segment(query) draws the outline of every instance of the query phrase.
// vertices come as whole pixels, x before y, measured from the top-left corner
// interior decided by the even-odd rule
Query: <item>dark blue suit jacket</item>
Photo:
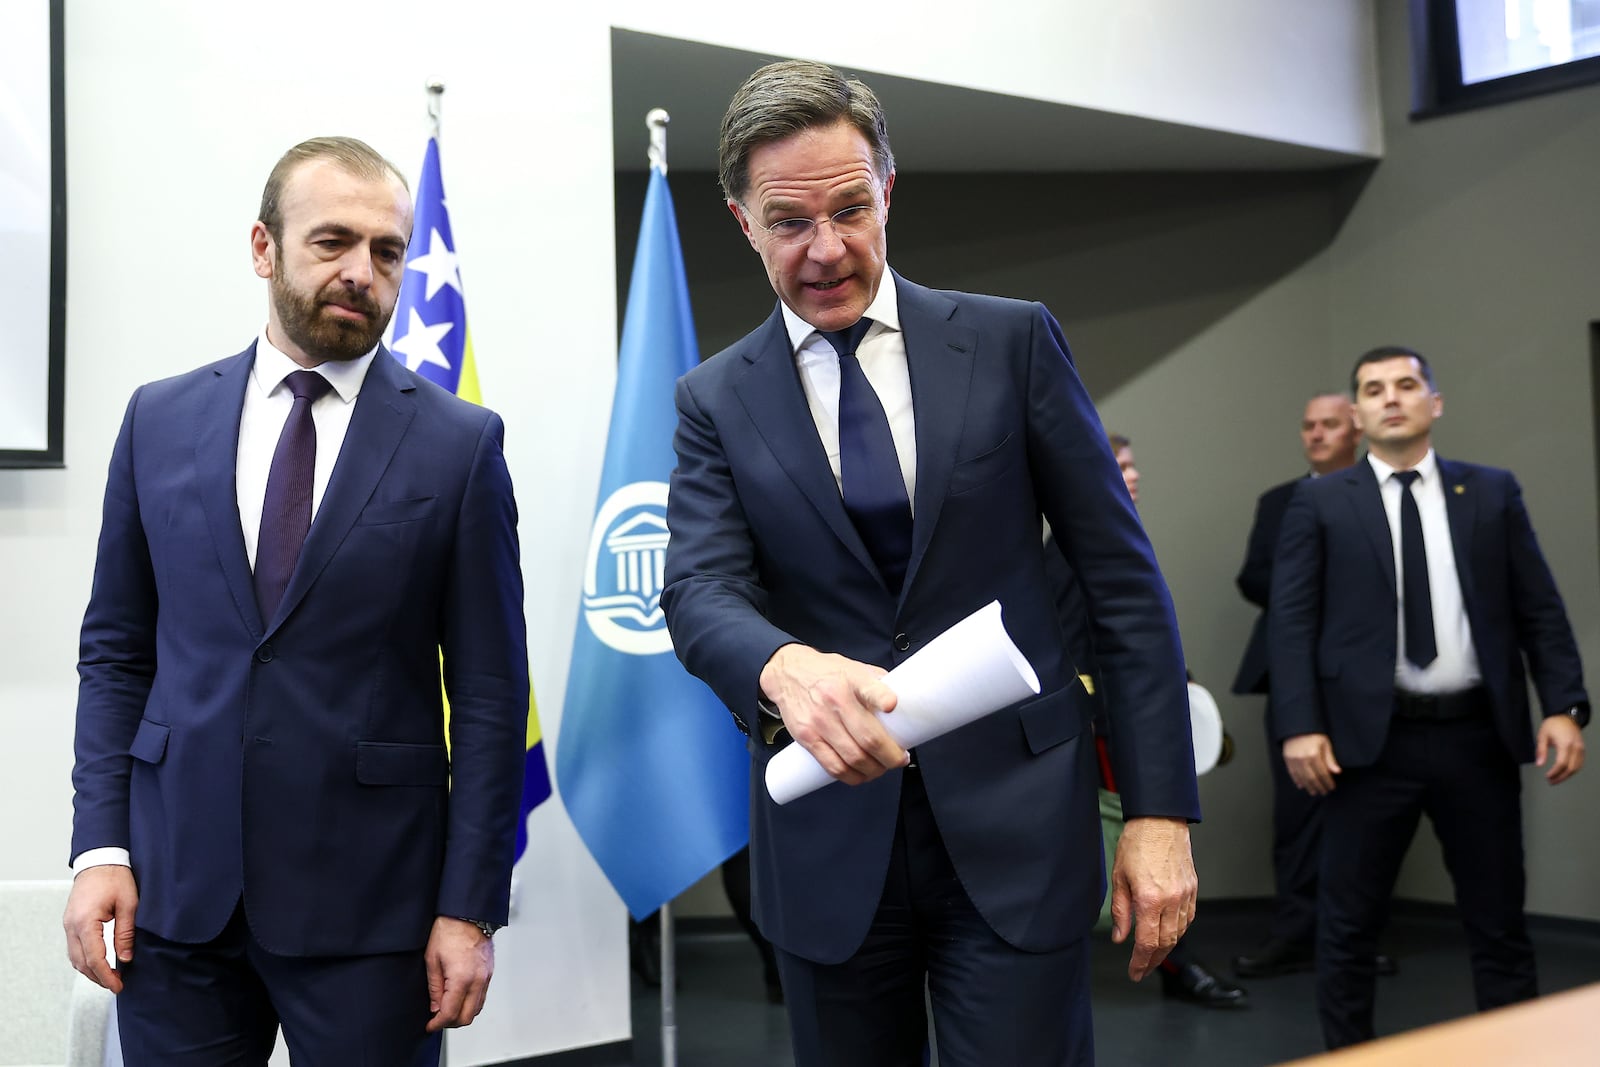
[[[1103,893],[1089,706],[1067,660],[1042,560],[1040,514],[1045,514],[1086,588],[1111,710],[1131,743],[1118,752],[1128,814],[1198,818],[1182,659],[1171,602],[1094,410],[1075,372],[1058,325],[1042,305],[926,289],[896,278],[915,414],[917,472],[911,557],[901,594],[889,593],[848,516],[803,395],[781,314],[680,380],[664,608],[679,657],[742,721],[755,721],[759,671],[778,647],[795,641],[888,668],[991,599],[1003,604],[1005,626],[1041,677],[1043,694],[918,748],[918,761],[945,844],[974,904],[1000,937],[1025,950],[1058,948],[1090,930]],[[859,947],[881,894],[897,816],[901,771],[855,788],[835,784],[781,808],[764,791],[764,767],[775,749],[753,741],[752,844],[756,915],[768,937],[787,951],[823,963],[842,961]]]
[[[220,933],[242,895],[256,939],[274,953],[299,956],[365,954],[419,949],[438,914],[504,923],[523,762],[528,678],[514,499],[501,450],[502,421],[410,373],[380,348],[362,385],[340,455],[275,619],[259,618],[236,502],[235,471],[240,416],[255,346],[234,357],[139,389],[131,401],[112,456],[93,589],[82,630],[72,853],[103,845],[129,847],[140,894],[138,925],[170,940],[200,943]],[[440,683],[440,653],[451,704],[452,754],[447,758]]]
[[[1303,477],[1273,487],[1259,497],[1253,523],[1249,534],[1246,558],[1236,579],[1237,586],[1244,597],[1261,609],[1256,619],[1231,690],[1236,694],[1268,693],[1267,609],[1269,605],[1273,560],[1283,517],[1295,489]]]
[[[1300,483],[1285,515],[1273,570],[1270,646],[1272,735],[1278,740],[1306,733],[1328,733],[1340,764],[1357,768],[1375,763],[1386,742],[1392,711],[1398,642],[1396,578],[1391,535],[1375,472],[1365,459],[1344,472]],[[1547,716],[1587,702],[1577,646],[1555,583],[1539,548],[1514,475],[1504,470],[1439,459],[1457,572],[1483,683],[1491,698],[1497,729],[1513,761],[1531,762],[1534,752],[1524,669],[1524,655]]]

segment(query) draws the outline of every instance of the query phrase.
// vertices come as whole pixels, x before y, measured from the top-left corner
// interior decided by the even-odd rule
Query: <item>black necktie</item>
[[[840,383],[838,412],[840,447],[841,486],[844,505],[890,591],[899,593],[910,555],[912,520],[910,505],[890,426],[879,398],[866,377],[855,354],[859,342],[871,326],[871,320],[863,317],[846,331],[820,331],[839,355]]]
[[[295,399],[277,444],[267,481],[254,572],[254,583],[263,625],[272,621],[295,566],[310,525],[316,449],[316,433],[311,411],[313,403],[332,388],[327,379],[314,371],[302,370],[290,373],[285,380]]]
[[[1406,659],[1418,668],[1425,668],[1436,659],[1437,653],[1426,552],[1419,509],[1413,494],[1413,485],[1420,476],[1418,470],[1396,471],[1393,476],[1402,484],[1401,511],[1401,554],[1403,615],[1406,634]]]

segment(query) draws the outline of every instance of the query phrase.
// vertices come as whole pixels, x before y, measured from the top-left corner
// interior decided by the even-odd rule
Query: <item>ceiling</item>
[[[888,115],[897,165],[909,171],[956,172],[1018,172],[1308,170],[1368,162],[1365,157],[1226,132],[875,73],[859,71],[879,96]],[[616,28],[612,30],[614,166],[620,171],[646,170],[648,138],[644,117],[652,108],[663,107],[671,116],[667,139],[669,167],[682,170],[715,171],[717,132],[725,106],[744,79],[758,67],[779,57]]]

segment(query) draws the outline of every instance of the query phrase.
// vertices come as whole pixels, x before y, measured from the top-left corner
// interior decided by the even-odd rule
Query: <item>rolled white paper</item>
[[[1000,602],[992,601],[931,640],[928,644],[886,674],[883,680],[898,697],[894,711],[877,715],[890,736],[909,749],[1040,692],[1037,674],[1003,629]],[[782,805],[835,781],[800,744],[790,744],[769,761],[765,777],[769,794]]]

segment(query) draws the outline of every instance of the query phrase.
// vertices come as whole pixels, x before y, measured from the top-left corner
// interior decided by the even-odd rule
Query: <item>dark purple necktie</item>
[[[295,566],[311,522],[316,445],[316,433],[311,410],[316,400],[332,388],[327,379],[314,371],[302,370],[290,373],[284,381],[294,396],[293,406],[283,428],[274,453],[266,487],[254,572],[254,583],[263,625],[270,623],[274,617]]]
[[[1406,634],[1406,659],[1418,668],[1425,668],[1435,660],[1437,652],[1426,552],[1419,509],[1413,494],[1413,485],[1421,475],[1417,470],[1395,471],[1394,476],[1402,485],[1401,512],[1401,554],[1403,615]]]
[[[841,487],[844,505],[890,591],[899,593],[909,560],[912,525],[910,505],[890,426],[879,398],[864,373],[855,354],[858,345],[872,324],[864,317],[845,331],[819,331],[839,355],[840,383],[838,412],[840,447]]]

